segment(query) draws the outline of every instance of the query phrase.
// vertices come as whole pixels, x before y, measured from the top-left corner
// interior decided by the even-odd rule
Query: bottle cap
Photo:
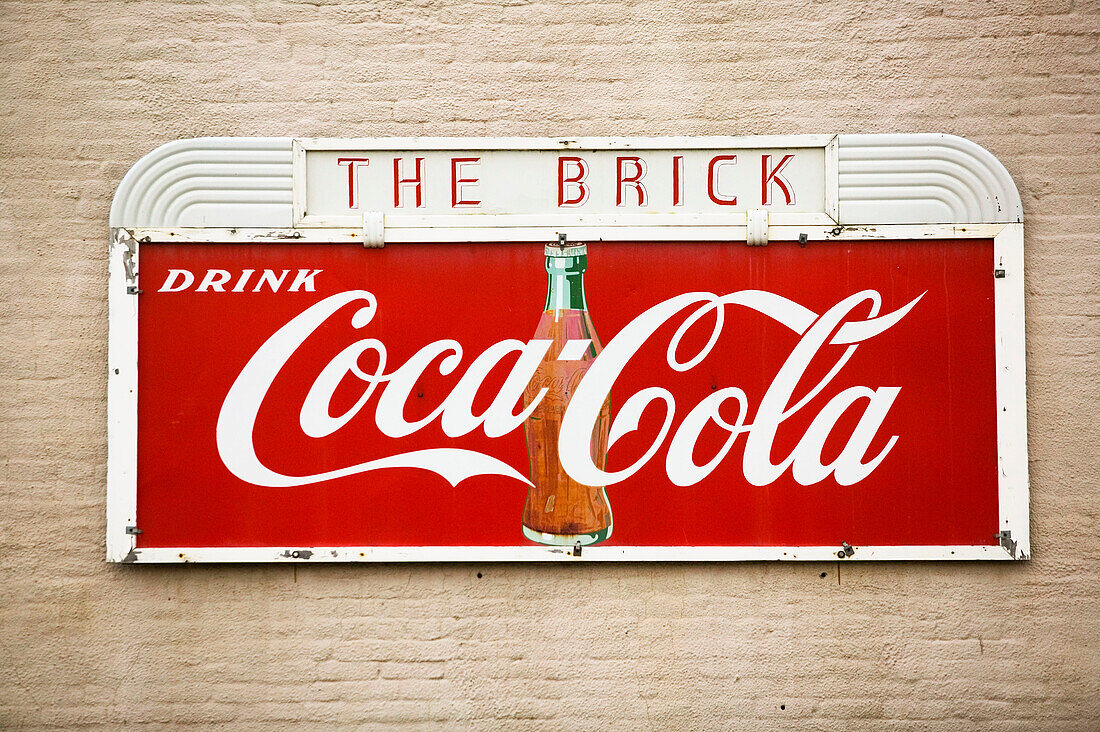
[[[587,251],[586,244],[569,244],[564,247],[556,244],[547,244],[544,248],[544,254],[548,257],[570,257],[587,256]]]

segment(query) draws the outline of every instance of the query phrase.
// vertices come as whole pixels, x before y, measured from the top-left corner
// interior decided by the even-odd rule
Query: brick
[[[0,5],[0,547],[5,572],[0,588],[0,727],[16,729],[516,729],[1091,730],[1100,725],[1099,570],[1100,463],[1097,246],[1099,7],[1069,0],[747,2],[504,1],[190,3],[167,0],[9,0]],[[940,131],[968,136],[997,155],[1014,176],[1025,205],[1030,453],[1035,558],[1026,565],[931,564],[773,565],[485,566],[119,567],[103,563],[106,436],[106,228],[111,196],[128,167],[162,142],[190,135],[614,135],[810,133]]]

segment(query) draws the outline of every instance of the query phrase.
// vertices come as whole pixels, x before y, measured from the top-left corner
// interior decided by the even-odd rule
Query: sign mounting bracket
[[[751,209],[747,211],[747,229],[746,244],[749,246],[766,246],[768,243],[769,231],[769,215],[767,210],[761,209]]]
[[[385,245],[385,217],[383,212],[377,211],[364,211],[362,222],[363,244],[364,248],[383,248]]]

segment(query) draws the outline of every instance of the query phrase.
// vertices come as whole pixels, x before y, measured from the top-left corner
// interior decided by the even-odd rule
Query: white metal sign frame
[[[994,157],[969,141],[946,135],[845,135],[744,138],[529,139],[525,138],[462,139],[302,140],[259,138],[215,138],[172,142],[137,163],[120,186],[112,211],[109,269],[107,560],[121,563],[360,561],[587,561],[884,560],[1014,560],[1030,558],[1024,335],[1023,230],[1021,206],[1011,179]],[[827,216],[774,220],[766,237],[774,240],[843,241],[987,238],[994,240],[990,276],[994,277],[999,526],[998,544],[947,546],[650,547],[646,546],[590,546],[578,557],[566,548],[538,546],[137,548],[137,341],[140,244],[155,242],[319,243],[361,241],[365,231],[337,221],[308,221],[303,191],[293,183],[303,172],[305,150],[316,149],[422,150],[725,149],[806,147],[818,145],[826,149]],[[631,215],[597,220],[525,217],[520,221],[484,214],[386,221],[384,242],[544,241],[565,230],[573,240],[750,240],[750,219],[746,213],[733,213],[720,220],[685,216],[655,223]],[[268,175],[284,187],[235,189],[251,155],[272,159],[255,165],[279,170]],[[175,197],[175,204],[141,198],[158,183]],[[210,183],[210,165],[224,164],[230,184]],[[956,221],[921,221],[940,209]],[[199,224],[187,219],[187,209],[201,208]],[[205,184],[209,196],[195,198],[194,191]],[[847,147],[852,169],[844,172]]]

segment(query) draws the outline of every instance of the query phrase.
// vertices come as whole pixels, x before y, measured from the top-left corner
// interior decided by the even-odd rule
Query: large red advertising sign
[[[532,243],[403,244],[368,250],[354,244],[147,244],[142,247],[138,332],[137,547],[620,547],[992,546],[998,544],[998,469],[993,252],[991,239],[773,243],[764,248],[726,242],[606,242],[554,251]]]
[[[120,186],[111,212],[107,554],[119,562],[240,561],[915,559],[1018,559],[1030,555],[1024,374],[1022,206],[1010,177],[992,155],[966,140],[943,135],[824,135],[731,138],[211,138],[171,142],[136,163]]]

